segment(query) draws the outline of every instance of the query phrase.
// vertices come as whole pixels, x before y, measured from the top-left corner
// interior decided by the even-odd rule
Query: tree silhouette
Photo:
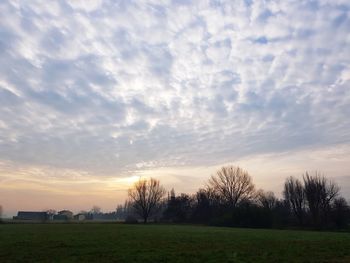
[[[304,188],[301,182],[297,179],[293,177],[288,177],[285,182],[283,194],[285,199],[290,205],[293,213],[297,219],[300,226],[301,225],[303,224],[305,201]]]
[[[174,193],[168,201],[167,203],[167,207],[163,213],[163,215],[164,219],[169,220],[173,222],[186,222],[190,218],[192,206],[191,207],[192,201],[192,200],[190,196],[186,194],[182,194],[176,197],[174,191],[171,191]]]
[[[220,200],[218,196],[216,195],[212,189],[208,188],[206,189],[199,189],[195,195],[194,198],[195,204],[194,204],[192,217],[195,222],[204,223],[208,223],[210,220],[214,215],[220,204]]]
[[[137,218],[142,218],[145,224],[151,218],[155,220],[164,220],[168,222],[180,222],[197,223],[221,226],[250,227],[268,228],[273,227],[295,227],[296,223],[304,227],[336,228],[341,229],[347,228],[350,222],[350,209],[345,199],[339,195],[339,188],[335,183],[318,173],[312,176],[306,173],[301,180],[291,177],[287,178],[284,184],[283,194],[284,198],[280,199],[276,198],[273,192],[267,192],[263,190],[256,191],[249,174],[240,168],[233,166],[224,166],[218,170],[216,174],[211,176],[207,184],[192,195],[182,194],[176,196],[174,188],[169,192],[167,199],[162,199],[166,192],[157,179],[139,180],[128,190],[129,198],[124,207],[118,206],[118,216],[128,222],[137,222]],[[291,216],[296,220],[291,220]]]
[[[339,192],[339,188],[336,184],[317,172],[312,177],[307,171],[303,177],[304,183],[305,195],[307,202],[308,207],[312,217],[313,222],[315,226],[320,226],[320,224],[326,224],[330,213],[331,205],[332,201],[338,196]]]
[[[336,227],[339,229],[344,228],[347,226],[350,214],[350,210],[348,205],[346,201],[343,197],[335,198],[332,206],[332,218],[334,222]]]
[[[237,203],[243,200],[247,200],[251,199],[254,195],[255,189],[254,185],[250,176],[247,172],[238,167],[232,166],[226,166],[218,170],[216,174],[212,176],[209,180],[208,187],[218,194],[221,199],[224,203],[230,207],[236,207]]]
[[[101,212],[101,208],[98,206],[95,205],[91,208],[90,213],[93,214],[100,214]]]
[[[146,223],[150,215],[156,212],[157,207],[159,207],[161,200],[166,193],[165,188],[161,186],[159,181],[155,179],[151,178],[149,180],[141,179],[133,185],[133,187],[128,190],[129,199],[130,198],[137,213],[143,218],[143,222]]]
[[[272,210],[276,205],[277,201],[278,201],[273,192],[270,191],[266,192],[262,190],[259,190],[257,194],[257,199],[260,205],[264,208],[268,210]]]

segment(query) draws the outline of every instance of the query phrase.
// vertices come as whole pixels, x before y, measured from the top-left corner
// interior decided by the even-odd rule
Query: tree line
[[[290,177],[285,180],[283,188],[283,198],[277,198],[274,193],[256,189],[251,177],[246,170],[234,166],[224,166],[212,175],[204,187],[199,189],[196,193],[191,195],[183,193],[176,195],[174,189],[167,193],[160,181],[153,178],[147,179],[141,179],[128,190],[128,199],[123,206],[118,206],[116,213],[124,218],[126,222],[137,222],[141,220],[145,223],[150,222],[194,223],[221,226],[277,228],[292,227],[327,229],[344,229],[349,227],[350,219],[350,209],[345,199],[340,194],[340,188],[336,183],[317,172],[313,174],[306,172],[301,179]]]

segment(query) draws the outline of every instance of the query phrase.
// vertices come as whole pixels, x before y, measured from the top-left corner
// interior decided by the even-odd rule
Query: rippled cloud
[[[349,145],[350,139],[350,29],[350,5],[348,1],[189,1],[111,1],[106,0],[72,1],[5,1],[0,2],[0,159],[21,165],[29,165],[78,170],[115,177],[124,176],[143,169],[215,165],[257,154],[275,154],[306,149]]]

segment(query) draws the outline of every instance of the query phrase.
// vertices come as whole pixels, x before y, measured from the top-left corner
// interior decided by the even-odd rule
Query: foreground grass
[[[273,230],[222,228],[199,226],[153,225],[95,224],[9,224],[0,226],[0,262],[155,262],[308,262],[350,262],[350,233],[337,233]]]

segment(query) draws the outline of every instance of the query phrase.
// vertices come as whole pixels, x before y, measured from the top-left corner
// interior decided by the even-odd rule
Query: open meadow
[[[202,226],[174,225],[129,225],[123,224],[83,223],[81,224],[6,224],[0,225],[0,262],[139,262],[350,262],[350,233],[315,232],[305,231],[224,228]]]

